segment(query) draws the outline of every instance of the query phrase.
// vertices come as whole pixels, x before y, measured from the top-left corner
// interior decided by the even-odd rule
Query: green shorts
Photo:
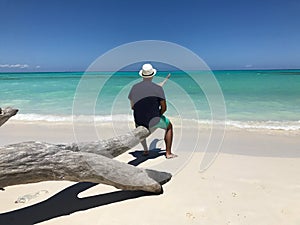
[[[163,115],[162,115],[158,124],[157,124],[152,128],[158,128],[167,129],[168,125],[169,127],[170,121],[167,117],[166,117]]]

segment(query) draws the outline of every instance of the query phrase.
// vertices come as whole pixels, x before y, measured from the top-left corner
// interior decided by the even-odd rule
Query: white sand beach
[[[247,224],[254,225],[283,225],[300,224],[300,217],[299,213],[300,205],[300,149],[299,140],[300,134],[296,132],[288,133],[284,131],[229,129],[227,127],[219,155],[211,166],[203,172],[199,171],[200,165],[204,152],[199,148],[173,176],[170,182],[164,185],[164,193],[160,195],[145,195],[141,192],[135,192],[121,191],[106,185],[94,185],[90,183],[77,183],[65,181],[52,181],[6,187],[4,191],[0,191],[0,221],[11,222],[15,224],[33,224],[50,225],[54,224],[75,225],[83,224],[96,225],[130,225],[134,224],[145,225],[169,224],[176,225],[190,224],[235,225]],[[72,125],[64,123],[21,122],[11,120],[0,128],[1,146],[22,141],[35,140],[56,143],[74,142],[74,138]],[[184,157],[185,152],[176,151],[176,146],[185,146],[190,149],[192,140],[177,137],[182,130],[175,126],[174,152],[180,157],[167,161],[170,167]],[[137,166],[146,168],[167,162],[164,156],[160,156],[139,162]],[[138,146],[118,157],[117,160],[128,162],[135,159],[130,152],[141,151],[142,147]],[[23,203],[15,203],[19,196],[39,193],[27,202]],[[189,127],[185,137],[192,137],[197,128]],[[100,135],[106,138],[111,137],[115,134],[108,129]],[[161,133],[157,132],[151,136],[150,141],[156,138],[161,139]],[[156,147],[164,149],[163,141],[159,141]],[[82,136],[89,140],[89,134],[83,132]],[[205,135],[200,138],[200,142],[207,137]],[[200,131],[204,134],[207,128]],[[198,146],[205,146],[204,142]],[[103,125],[100,129],[106,129]]]

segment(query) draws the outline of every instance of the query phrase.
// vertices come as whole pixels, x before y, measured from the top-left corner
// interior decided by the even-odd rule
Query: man
[[[173,138],[173,128],[171,123],[168,118],[163,115],[166,112],[167,108],[165,95],[162,86],[166,80],[159,85],[152,82],[152,78],[153,78],[157,71],[153,68],[151,64],[144,64],[139,74],[144,80],[134,85],[131,90],[128,97],[131,103],[131,107],[134,112],[134,118],[136,126],[143,126],[147,128],[151,131],[153,131],[157,128],[162,128],[166,130],[164,139],[166,147],[166,158],[169,159],[177,157],[177,155],[173,154],[171,150]],[[144,149],[144,155],[147,155],[149,152],[147,144],[146,139],[141,142]]]

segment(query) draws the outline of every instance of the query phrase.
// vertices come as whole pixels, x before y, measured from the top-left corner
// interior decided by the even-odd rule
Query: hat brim
[[[143,70],[141,70],[139,71],[139,75],[144,78],[152,78],[154,75],[155,77],[155,75],[157,71],[157,70],[153,68],[153,74],[151,75],[143,75]]]

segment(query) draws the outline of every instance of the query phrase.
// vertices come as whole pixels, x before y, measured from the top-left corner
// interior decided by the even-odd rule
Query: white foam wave
[[[246,129],[260,129],[273,130],[294,131],[300,131],[300,120],[298,121],[235,121],[231,120],[221,121],[203,120],[187,119],[183,119],[183,121],[194,121],[192,122],[197,123],[200,125],[210,126],[213,124],[217,126],[222,126],[226,125],[227,129],[233,128]],[[177,120],[179,119],[174,119]]]
[[[53,115],[35,114],[17,114],[16,116],[12,117],[12,120],[23,121],[29,121],[33,122],[38,121],[55,122],[71,122],[72,120],[72,116]]]
[[[81,122],[88,122],[92,121],[97,122],[113,122],[111,121],[120,122],[126,122],[130,121],[133,122],[133,118],[131,114],[108,115],[82,115],[78,116],[66,115],[54,115],[32,114],[18,114],[10,120],[22,121],[37,122],[70,122],[74,121]],[[300,131],[300,121],[238,121],[226,120],[225,124],[227,128],[234,127],[232,128],[249,129],[262,129],[275,130],[296,131]],[[211,126],[213,123],[211,120],[206,120],[184,119],[176,117],[170,117],[171,121],[175,124],[185,124],[186,122],[197,123],[201,125],[206,125]],[[213,121],[217,125],[224,125],[224,121]]]
[[[27,121],[36,122],[40,121],[49,122],[71,122],[75,120],[79,122],[87,122],[91,121],[100,122],[121,121],[133,121],[133,119],[131,115],[121,115],[123,114],[117,115],[82,115],[78,116],[68,115],[53,115],[33,114],[18,114],[12,118],[12,120],[21,121]]]
[[[244,121],[226,121],[226,125],[244,129],[259,129],[276,130],[295,131],[299,130],[300,132],[300,121]]]

